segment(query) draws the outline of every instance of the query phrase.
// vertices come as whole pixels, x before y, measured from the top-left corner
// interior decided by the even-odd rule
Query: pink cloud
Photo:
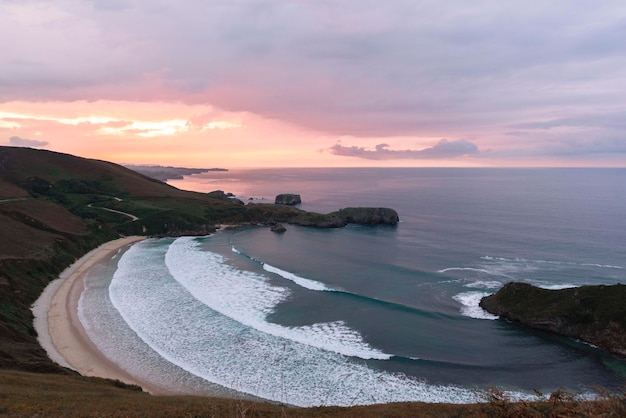
[[[108,101],[142,103],[175,103],[210,106],[212,111],[251,114],[325,137],[345,136],[398,144],[400,137],[435,137],[472,138],[481,149],[523,150],[531,146],[539,153],[561,139],[567,128],[574,126],[591,141],[614,137],[620,133],[611,117],[625,108],[622,92],[626,87],[623,19],[626,15],[621,1],[608,1],[600,8],[582,0],[567,5],[568,13],[562,13],[563,3],[537,4],[483,0],[471,5],[461,1],[446,5],[398,0],[382,3],[369,0],[322,3],[261,0],[222,2],[122,0],[85,2],[81,1],[0,2],[0,102],[17,101],[40,102]],[[519,138],[531,132],[536,141],[523,143],[507,134],[514,126]],[[546,121],[567,121],[551,129],[535,129]],[[580,116],[599,122],[589,125]],[[321,140],[309,146],[319,149]]]

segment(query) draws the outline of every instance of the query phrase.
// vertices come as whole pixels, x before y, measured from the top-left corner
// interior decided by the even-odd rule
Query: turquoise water
[[[270,201],[278,193],[301,193],[303,209],[324,212],[350,206],[390,206],[398,211],[401,221],[397,226],[368,227],[352,225],[342,229],[322,230],[290,226],[285,234],[275,234],[262,227],[248,227],[218,232],[210,237],[150,240],[138,244],[112,262],[108,274],[92,274],[93,286],[84,295],[80,311],[92,338],[127,368],[160,379],[167,375],[164,385],[201,391],[207,381],[265,398],[298,405],[346,405],[411,400],[439,402],[472,402],[486,386],[498,386],[520,397],[534,389],[548,391],[561,387],[588,392],[595,384],[613,388],[624,385],[624,364],[588,345],[500,321],[478,308],[480,297],[494,292],[507,281],[523,281],[548,288],[624,282],[626,267],[626,169],[266,169],[205,174],[170,183],[178,187],[198,191],[225,190],[251,202]],[[100,330],[100,322],[108,322],[110,330]]]

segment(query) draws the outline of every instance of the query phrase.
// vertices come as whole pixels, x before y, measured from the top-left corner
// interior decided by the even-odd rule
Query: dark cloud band
[[[479,150],[477,145],[466,140],[449,141],[445,139],[441,139],[437,144],[432,147],[419,150],[394,150],[388,149],[389,144],[377,144],[374,150],[369,150],[364,147],[352,146],[344,146],[340,144],[336,144],[328,149],[334,155],[355,157],[373,160],[417,159],[432,159],[455,158],[478,154]]]

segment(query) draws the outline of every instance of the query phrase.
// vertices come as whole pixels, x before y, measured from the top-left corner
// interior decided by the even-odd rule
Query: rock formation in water
[[[481,299],[480,306],[485,310],[502,318],[534,328],[548,331],[587,342],[622,358],[626,358],[626,285],[596,286],[586,286],[557,290],[542,289],[525,283],[512,282],[507,284],[496,293]]]
[[[301,203],[301,196],[298,194],[280,194],[276,196],[275,200],[275,204],[289,205],[294,206],[292,205],[297,205]]]
[[[281,222],[303,226],[322,228],[339,228],[351,223],[369,225],[396,225],[399,221],[398,213],[394,210],[389,208],[348,208],[326,214],[304,211],[291,206],[275,204],[260,204],[248,203],[247,208],[247,217],[248,223],[256,223],[268,225],[273,225],[274,223]]]
[[[207,193],[207,195],[210,197],[222,200],[229,201],[232,203],[235,203],[240,205],[244,205],[245,203],[239,199],[235,197],[235,195],[231,193],[226,193],[221,190],[218,190]]]
[[[399,223],[399,216],[395,210],[388,208],[353,207],[341,209],[336,213],[339,218],[343,219],[346,223],[365,224],[369,225],[386,224],[393,225]]]
[[[278,223],[270,227],[270,229],[271,231],[277,233],[282,233],[286,232],[286,227],[283,225],[279,223]]]

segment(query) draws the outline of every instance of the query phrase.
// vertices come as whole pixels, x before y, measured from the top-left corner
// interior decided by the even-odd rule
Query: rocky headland
[[[483,309],[504,319],[538,329],[577,339],[594,345],[621,358],[626,359],[626,284],[587,286],[557,290],[549,290],[536,287],[525,283],[513,282],[507,284],[496,293],[482,299],[480,305]]]
[[[341,209],[337,211],[325,214],[305,211],[291,206],[276,204],[260,204],[248,203],[246,207],[248,211],[247,214],[250,221],[258,223],[271,225],[282,222],[295,225],[320,228],[340,228],[350,224],[375,225],[396,225],[399,221],[399,217],[396,211],[390,208],[376,208],[370,207],[348,208]]]

